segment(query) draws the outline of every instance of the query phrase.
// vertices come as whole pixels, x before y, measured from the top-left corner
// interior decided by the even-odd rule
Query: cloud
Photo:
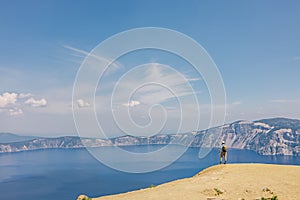
[[[0,96],[0,111],[5,113],[11,116],[23,114],[23,112],[21,108],[20,108],[16,106],[20,106],[17,103],[18,99],[18,95],[19,94],[15,93],[6,92],[1,95]]]
[[[109,68],[106,71],[106,75],[111,74],[120,69],[124,67],[122,65],[121,63],[106,57],[93,54],[84,50],[80,49],[67,45],[63,45],[63,47],[70,50],[74,52],[76,52],[82,55],[86,56],[90,56],[96,59],[101,62],[104,62],[106,64],[110,64]]]
[[[127,103],[122,104],[123,106],[130,107],[134,107],[141,104],[140,103],[139,101],[135,101],[133,100]]]
[[[11,108],[7,110],[9,111],[8,112],[10,116],[14,116],[23,114],[23,111],[19,108]]]
[[[18,98],[24,99],[22,98],[28,98],[34,96],[30,93],[20,93],[18,96]]]
[[[30,93],[19,93],[21,94],[10,92],[6,92],[1,95],[0,96],[0,108],[4,109],[5,110],[6,109],[10,116],[11,115],[23,114],[22,107],[23,106],[25,105],[23,104],[27,104],[33,107],[43,107],[47,105],[47,101],[43,98],[39,100],[37,100],[32,97],[33,95]]]
[[[12,105],[16,104],[18,95],[16,93],[12,93],[6,92],[1,95],[0,96],[0,107],[3,108],[7,107],[8,105]]]
[[[25,101],[25,104],[27,104],[31,106],[32,107],[45,107],[47,105],[47,101],[43,98],[39,100],[37,100],[33,98],[29,98],[29,99]]]
[[[300,56],[296,56],[298,57],[294,57],[293,60],[300,60]]]
[[[276,103],[300,103],[300,99],[274,99],[276,100],[272,100],[269,102]]]
[[[201,91],[194,91],[189,81],[196,81],[196,79],[194,78],[190,80],[184,75],[176,71],[172,68],[167,65],[163,65],[158,63],[149,63],[128,73],[118,83],[118,89],[114,92],[118,95],[114,96],[120,101],[116,101],[124,105],[124,99],[126,101],[128,98],[128,94],[133,92],[135,100],[145,105],[161,104],[172,99],[177,99],[188,96],[197,95]],[[129,106],[129,103],[125,105]],[[134,93],[135,88],[136,90]]]
[[[77,101],[77,105],[79,108],[90,107],[91,106],[90,103],[86,102],[82,99],[78,99]]]
[[[235,101],[230,104],[234,105],[241,105],[243,103],[240,101]]]
[[[199,77],[200,78],[187,78],[188,82],[189,80],[190,82],[203,80],[203,79]]]

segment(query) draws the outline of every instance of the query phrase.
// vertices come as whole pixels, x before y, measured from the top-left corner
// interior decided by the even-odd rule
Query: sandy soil
[[[300,166],[275,165],[259,164],[229,164],[210,167],[202,171],[193,177],[179,180],[163,184],[152,188],[148,188],[126,193],[116,195],[92,198],[98,200],[182,200],[219,200],[223,199],[230,200],[254,199],[269,198],[277,196],[279,200],[293,200],[300,199]]]

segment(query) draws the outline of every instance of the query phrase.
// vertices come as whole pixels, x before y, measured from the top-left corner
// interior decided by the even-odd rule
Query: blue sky
[[[0,1],[0,96],[0,132],[13,132],[23,134],[29,134],[53,136],[75,134],[75,129],[72,114],[72,89],[76,74],[86,54],[102,41],[115,34],[129,29],[143,27],[162,27],[179,31],[191,37],[204,47],[217,65],[224,82],[227,98],[227,108],[226,123],[241,119],[251,120],[269,117],[280,117],[300,118],[300,98],[299,85],[300,63],[300,13],[300,5],[299,1],[194,1],[60,1],[32,1]],[[128,66],[143,62],[156,62],[153,51],[149,57],[137,54],[134,58],[125,60],[122,64]],[[107,131],[117,132],[118,130],[108,124]],[[199,82],[199,87],[195,84],[195,90],[201,88],[203,84]],[[89,102],[80,102],[82,106],[88,106]],[[171,121],[168,130],[173,130]],[[192,74],[185,74],[191,78]]]

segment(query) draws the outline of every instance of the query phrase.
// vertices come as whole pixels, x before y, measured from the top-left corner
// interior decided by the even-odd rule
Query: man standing
[[[222,159],[224,156],[224,164],[226,164],[227,160],[227,148],[224,141],[222,141],[222,146],[220,150],[220,164],[222,164]]]

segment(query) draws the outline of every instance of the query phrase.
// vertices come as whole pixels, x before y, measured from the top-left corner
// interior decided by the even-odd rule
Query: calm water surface
[[[203,159],[198,158],[199,148],[189,148],[185,154],[178,160],[169,166],[158,171],[140,174],[133,174],[116,171],[102,164],[91,156],[85,149],[57,149],[43,150],[14,153],[0,154],[0,188],[1,198],[13,200],[22,199],[34,199],[53,200],[55,195],[60,197],[54,199],[70,200],[75,199],[80,194],[86,194],[90,196],[99,196],[129,191],[148,187],[152,184],[156,185],[166,182],[186,177],[190,177],[206,167],[213,165],[218,164],[218,150],[213,150],[208,156]],[[252,151],[244,150],[236,150],[230,149],[228,155],[229,163],[265,163],[288,164],[300,165],[300,157],[284,156],[261,156]],[[134,146],[124,147],[126,150],[136,152],[144,152],[157,149],[158,145],[150,146]],[[123,166],[131,163],[128,161],[122,161]],[[107,150],[115,147],[101,147]]]

